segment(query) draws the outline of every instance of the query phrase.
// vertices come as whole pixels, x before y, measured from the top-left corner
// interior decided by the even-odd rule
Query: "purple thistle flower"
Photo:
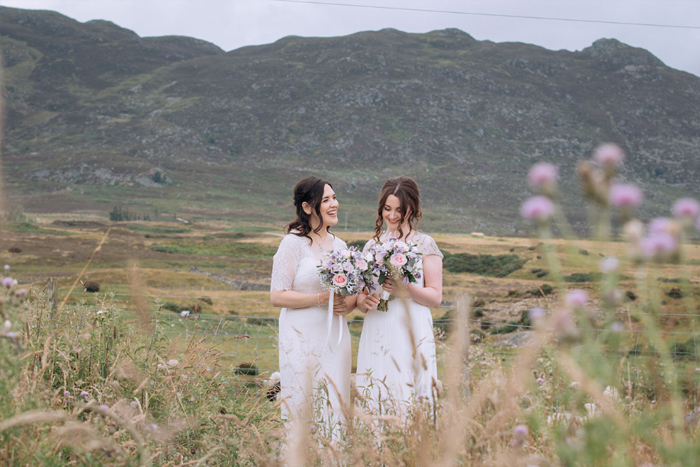
[[[6,338],[13,339],[17,337],[17,333],[10,331],[11,332],[7,332],[5,335]]]
[[[540,377],[538,377],[536,381],[538,384],[542,384],[544,383],[544,379]]]
[[[643,195],[640,189],[634,185],[630,184],[616,184],[611,187],[610,194],[610,204],[616,207],[626,209],[634,208],[640,204],[643,198]]]
[[[7,288],[9,288],[11,287],[13,283],[13,279],[11,277],[7,277],[2,280],[2,285]]]
[[[551,187],[555,184],[558,177],[558,171],[557,167],[549,163],[544,162],[533,165],[528,174],[528,181],[533,188],[540,189]]]
[[[581,307],[585,305],[588,299],[587,293],[583,290],[579,289],[576,289],[569,292],[566,297],[565,301],[567,305],[575,307]]]
[[[19,297],[26,297],[27,293],[27,290],[25,289],[19,289],[18,291],[17,289],[16,295]]]
[[[616,257],[606,257],[599,262],[599,270],[604,273],[610,273],[618,269],[620,262]]]
[[[541,308],[532,308],[534,309],[530,309],[528,315],[531,321],[538,321],[545,317],[545,310]]]
[[[553,318],[553,329],[557,338],[563,340],[572,339],[576,337],[579,333],[572,313],[568,310],[563,309],[556,313]]]
[[[597,147],[594,153],[593,158],[595,161],[604,166],[610,166],[614,167],[622,163],[625,157],[625,153],[617,144],[607,143]]]
[[[625,326],[624,325],[621,321],[616,321],[612,323],[611,327],[611,331],[616,334],[621,332],[623,331]]]
[[[130,404],[131,407],[136,407],[138,406],[138,402],[134,401],[131,401]]]
[[[89,395],[89,393],[88,392],[83,390],[82,392],[81,390],[80,396],[87,399],[87,398]]]
[[[7,264],[4,265],[4,270],[5,272],[9,272],[10,270],[10,266]]]
[[[66,392],[65,390],[63,394],[65,397],[69,397],[70,395],[70,391],[66,390]]]
[[[678,243],[672,235],[666,232],[662,232],[658,233],[653,233],[643,239],[641,243],[641,248],[644,255],[647,259],[662,259],[667,258],[673,255],[678,247]]]
[[[672,222],[669,218],[659,217],[661,218],[656,218],[650,221],[648,228],[649,234],[652,235],[664,233],[670,233],[672,229]]]
[[[545,220],[551,217],[554,213],[554,205],[550,199],[544,196],[534,196],[525,201],[522,205],[520,212],[521,216],[529,220]]]
[[[700,216],[700,203],[694,199],[690,198],[683,198],[676,201],[674,205],[672,210],[674,217],[679,218],[688,218],[695,219]]]
[[[103,404],[99,406],[99,408],[105,411],[109,411],[109,409],[110,409],[108,405]]]
[[[526,426],[522,425],[516,425],[513,430],[513,439],[511,443],[512,446],[515,447],[521,446],[524,442],[526,437],[528,436],[528,430]]]

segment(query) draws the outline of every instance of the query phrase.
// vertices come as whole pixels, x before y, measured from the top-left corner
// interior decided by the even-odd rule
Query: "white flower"
[[[100,316],[98,315],[103,315],[104,313],[104,311],[102,310],[100,310],[96,312],[97,315]]]
[[[178,365],[179,363],[179,361],[175,359],[170,359],[168,362],[168,366],[169,366],[173,367]]]
[[[180,316],[183,317],[187,317],[190,313],[190,311],[188,310],[184,310],[180,312]]]
[[[12,324],[9,320],[5,320],[4,325],[4,332],[8,332],[11,330]]]

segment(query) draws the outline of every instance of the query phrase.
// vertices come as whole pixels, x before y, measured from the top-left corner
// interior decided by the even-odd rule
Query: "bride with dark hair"
[[[382,285],[383,290],[392,294],[386,311],[377,311],[380,298],[376,293],[359,295],[357,305],[361,312],[366,312],[358,351],[356,384],[361,393],[369,397],[370,407],[385,413],[394,413],[406,417],[410,402],[415,399],[435,400],[438,391],[437,366],[432,317],[430,307],[438,307],[442,300],[442,255],[433,238],[415,229],[415,224],[422,216],[418,186],[413,179],[404,176],[390,179],[385,183],[380,194],[374,237],[365,246],[365,253],[376,243],[385,242],[391,238],[415,244],[422,255],[418,262],[423,272],[416,276],[417,282],[404,285],[397,284],[399,278],[388,278]],[[405,296],[393,296],[400,288],[404,288]]]
[[[294,203],[297,218],[286,226],[286,233],[274,257],[270,293],[272,305],[281,308],[279,324],[279,352],[282,416],[285,421],[308,414],[321,421],[330,429],[337,433],[336,427],[343,422],[343,403],[347,404],[350,398],[351,342],[347,324],[338,322],[342,316],[355,308],[356,297],[335,295],[331,345],[323,346],[327,330],[327,311],[330,295],[321,285],[317,269],[325,252],[347,247],[343,241],[330,232],[330,228],[338,222],[338,202],[331,184],[319,177],[308,177],[298,182],[294,189]],[[343,336],[341,343],[335,346],[342,328]]]

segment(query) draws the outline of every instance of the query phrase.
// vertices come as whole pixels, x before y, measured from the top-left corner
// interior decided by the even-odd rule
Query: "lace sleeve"
[[[417,239],[417,244],[419,251],[423,253],[424,256],[435,255],[443,259],[443,255],[439,249],[435,241],[431,236],[422,233],[421,238]]]
[[[301,250],[299,240],[304,240],[290,234],[285,236],[280,244],[277,253],[274,255],[271,282],[271,291],[276,291],[291,290],[294,279],[299,263]]]

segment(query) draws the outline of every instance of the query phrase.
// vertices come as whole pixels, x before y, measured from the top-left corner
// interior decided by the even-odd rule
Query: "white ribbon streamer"
[[[339,319],[339,337],[337,342],[337,346],[339,346],[342,340],[344,327],[345,320],[345,316],[340,316]]]

